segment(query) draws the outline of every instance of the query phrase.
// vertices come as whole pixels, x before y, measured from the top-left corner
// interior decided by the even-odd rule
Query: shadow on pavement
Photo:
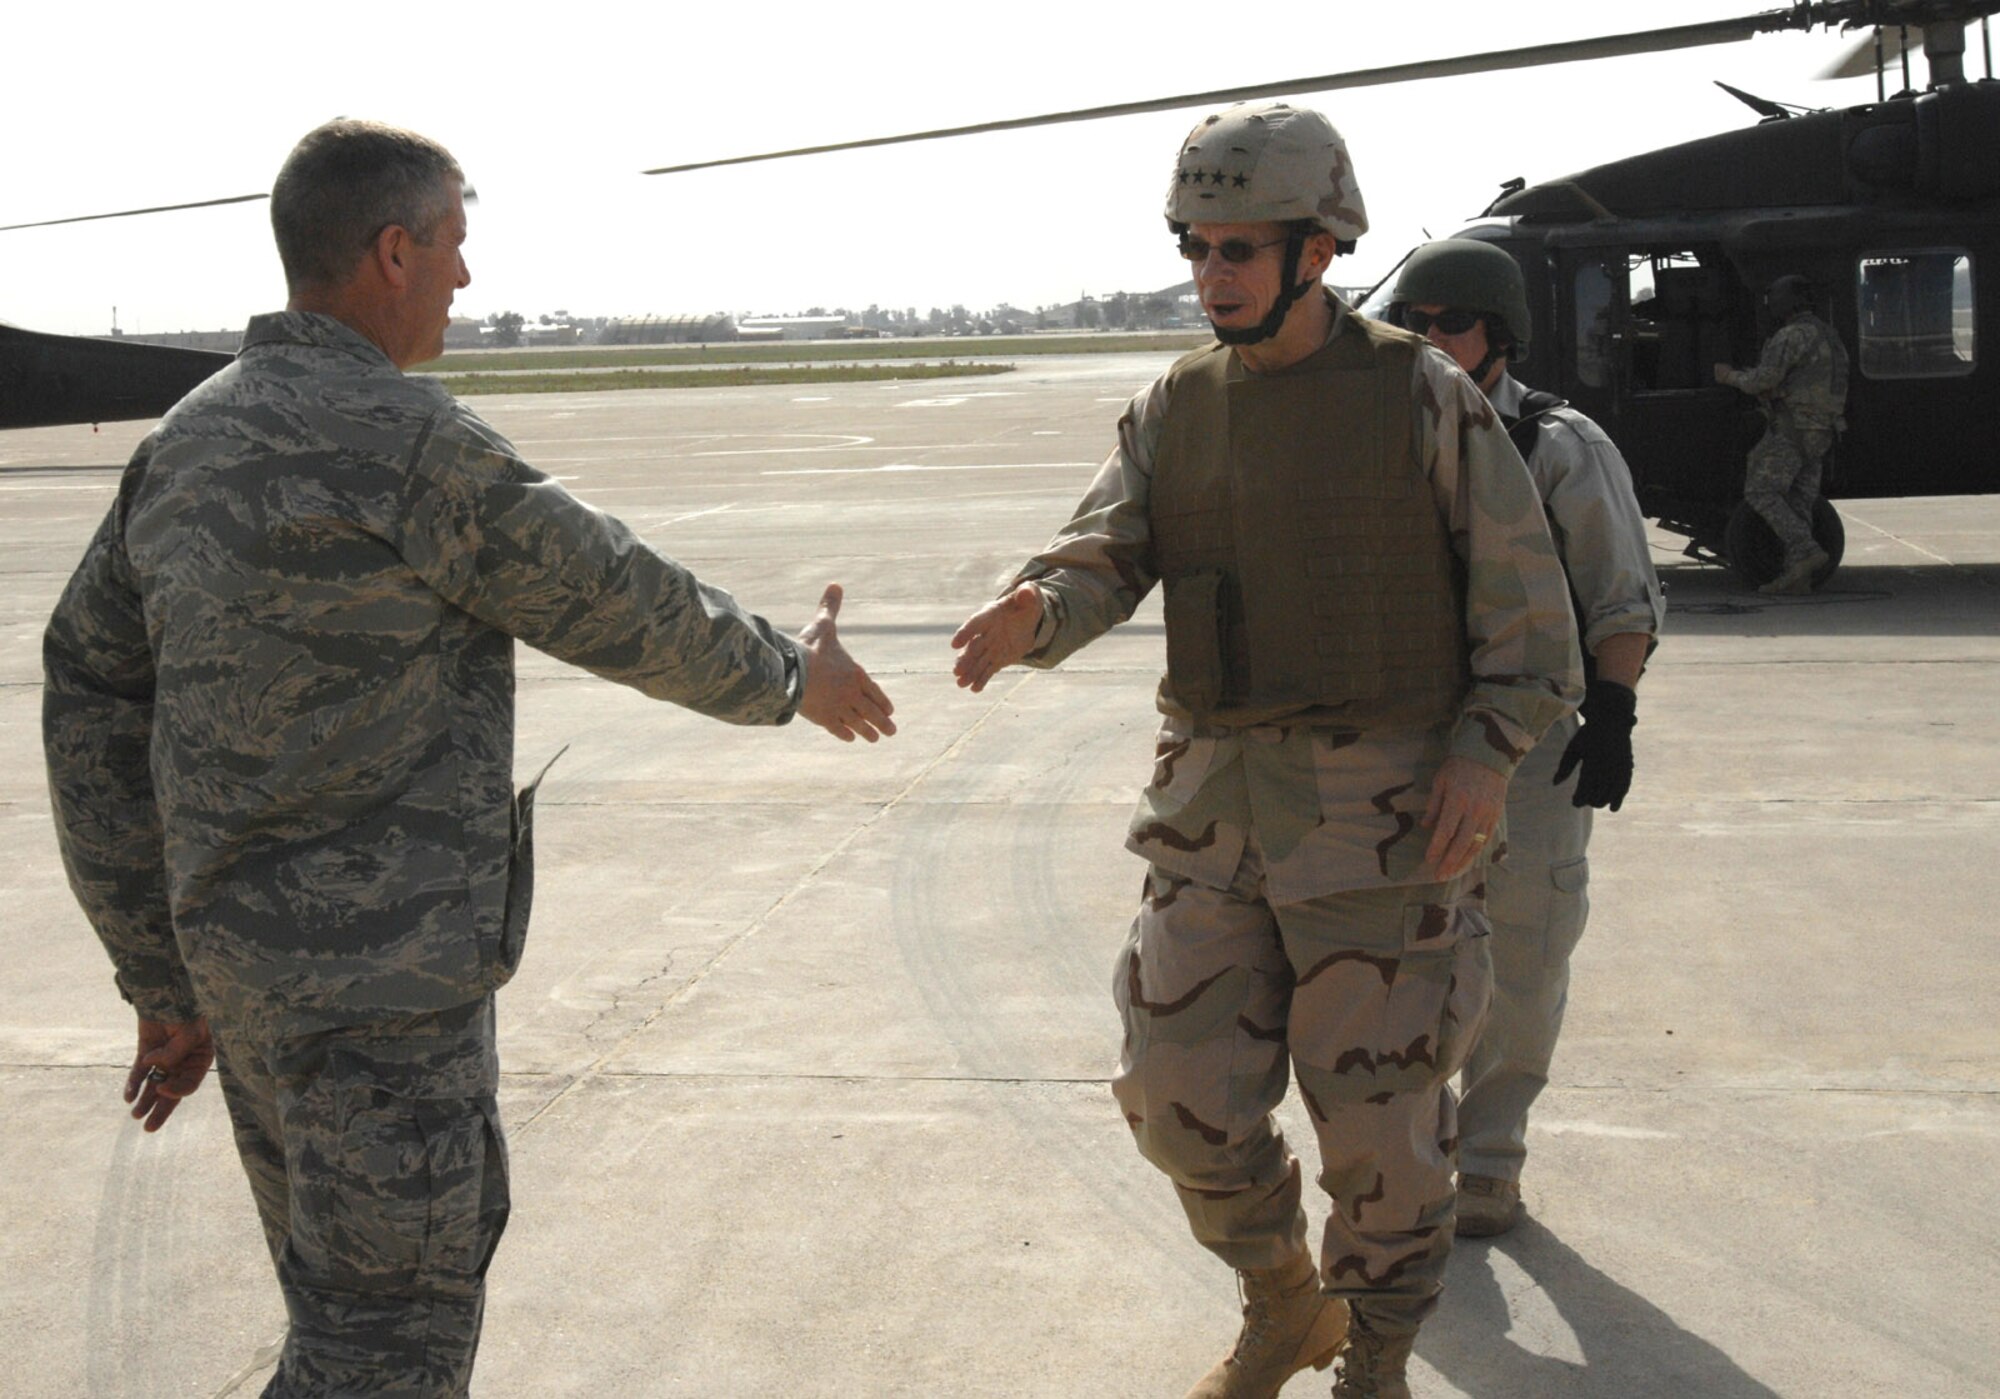
[[[1767,596],[1754,591],[1724,568],[1693,563],[1658,565],[1669,608],[1669,626],[1674,634],[1709,635],[1758,634],[1866,636],[1871,635],[1992,635],[2000,595],[2000,564],[1982,562],[1909,565],[1842,565],[1823,589],[1806,596]]]
[[[1416,1354],[1463,1393],[1486,1399],[1540,1399],[1568,1395],[1628,1399],[1776,1399],[1777,1392],[1743,1372],[1722,1350],[1681,1327],[1661,1309],[1592,1266],[1531,1217],[1504,1239],[1491,1243],[1463,1239],[1455,1244],[1439,1311],[1420,1335]],[[1553,1338],[1557,1349],[1583,1355],[1580,1361],[1526,1348],[1515,1336],[1540,1330],[1536,1316],[1513,1318],[1507,1292],[1523,1293],[1517,1279],[1504,1280],[1494,1264],[1501,1254],[1520,1270],[1575,1339]]]

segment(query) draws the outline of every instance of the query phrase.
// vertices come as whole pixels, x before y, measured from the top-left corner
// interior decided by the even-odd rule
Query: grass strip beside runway
[[[1173,350],[1190,351],[1210,342],[1213,336],[1205,330],[1116,334],[936,337],[909,339],[863,339],[829,342],[736,342],[452,351],[417,370],[432,373],[606,368],[644,366],[833,362],[864,360],[917,359],[936,361],[963,358]]]
[[[534,374],[444,374],[436,377],[454,395],[613,391],[633,389],[711,388],[761,384],[814,384],[838,382],[912,380],[994,375],[1013,371],[1011,364],[789,365],[720,367],[709,369],[628,370]]]

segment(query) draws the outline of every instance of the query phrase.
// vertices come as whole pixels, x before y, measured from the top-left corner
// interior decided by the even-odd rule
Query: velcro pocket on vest
[[[1223,696],[1224,669],[1221,633],[1221,592],[1228,573],[1222,568],[1208,568],[1165,580],[1164,612],[1167,636],[1168,670],[1175,696],[1196,714],[1217,709]]]

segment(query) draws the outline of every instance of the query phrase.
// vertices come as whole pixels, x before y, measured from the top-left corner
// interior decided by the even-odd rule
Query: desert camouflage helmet
[[[1357,239],[1369,228],[1365,208],[1344,140],[1328,119],[1317,111],[1272,102],[1240,105],[1208,117],[1190,132],[1179,153],[1166,202],[1166,218],[1173,224],[1309,220],[1344,242]]]
[[[1523,276],[1517,262],[1500,247],[1481,240],[1459,237],[1430,242],[1413,252],[1400,271],[1390,300],[1403,305],[1430,305],[1484,313],[1502,318],[1513,338],[1511,358],[1525,357],[1533,329]]]

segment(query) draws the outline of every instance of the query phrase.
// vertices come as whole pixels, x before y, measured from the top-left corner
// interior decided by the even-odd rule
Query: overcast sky
[[[1034,305],[1168,285],[1185,277],[1160,218],[1166,178],[1180,140],[1204,109],[663,177],[638,171],[680,161],[1752,14],[1776,2],[1545,0],[1511,6],[1451,0],[1373,6],[1015,0],[1002,6],[851,0],[844,4],[408,4],[398,7],[112,4],[17,6],[10,16],[0,127],[8,132],[0,224],[263,191],[298,135],[331,115],[366,116],[416,128],[451,146],[477,187],[459,314],[778,312],[823,306]],[[1827,32],[1773,35],[1714,48],[1294,98],[1327,111],[1349,141],[1374,227],[1332,281],[1372,282],[1424,233],[1451,232],[1481,210],[1506,178],[1551,179],[1618,156],[1755,121],[1713,78],[1786,103],[1826,106],[1872,100],[1873,80],[1813,81],[1848,40]],[[60,332],[132,331],[233,327],[283,299],[263,203],[0,235],[0,320]]]

